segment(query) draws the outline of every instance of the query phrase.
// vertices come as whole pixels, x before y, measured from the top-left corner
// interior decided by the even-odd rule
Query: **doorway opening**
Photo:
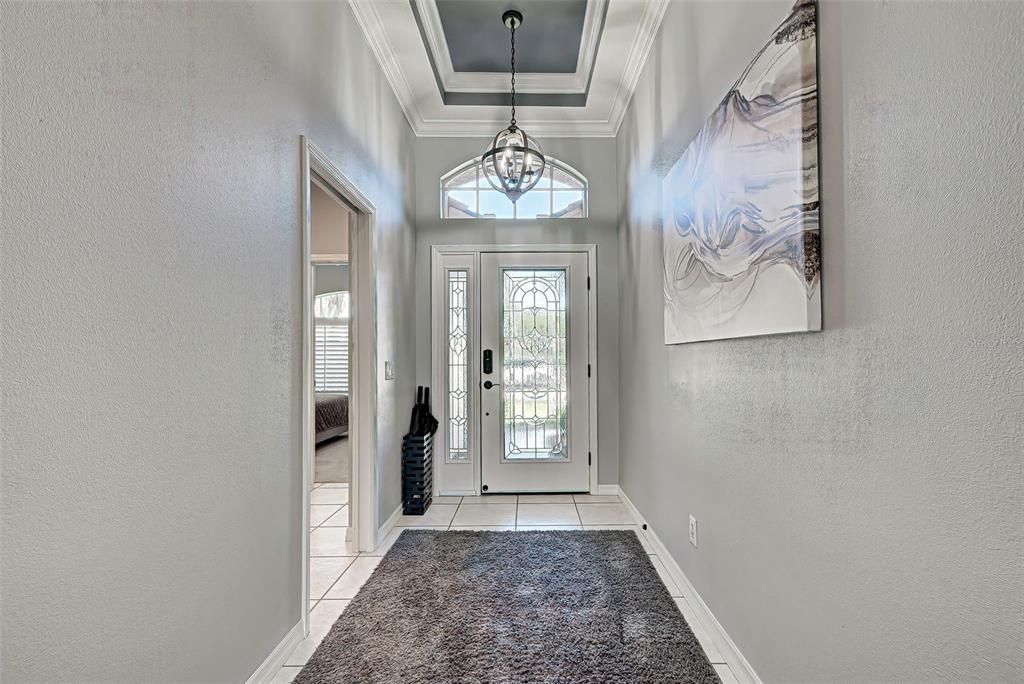
[[[328,593],[323,570],[342,566],[363,551],[371,551],[377,546],[376,417],[376,380],[374,206],[319,149],[302,136],[302,200],[303,386],[301,604],[304,634],[310,634],[310,613]],[[316,573],[311,572],[312,559],[316,559]]]
[[[434,246],[432,257],[432,383],[439,399],[435,404],[440,427],[435,439],[435,494],[439,496],[535,493],[597,493],[596,387],[596,248],[592,245],[533,246]]]
[[[356,517],[350,505],[353,466],[349,424],[351,358],[350,354],[351,298],[349,258],[350,228],[357,216],[357,211],[315,174],[310,190],[311,262],[313,289],[313,388],[314,392],[313,459],[313,489],[310,502],[311,556],[317,556],[317,551],[336,556],[355,555],[357,548],[352,523]]]

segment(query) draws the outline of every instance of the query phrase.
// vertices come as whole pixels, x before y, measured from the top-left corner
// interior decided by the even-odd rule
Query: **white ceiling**
[[[435,0],[349,0],[357,18],[416,135],[421,136],[489,136],[508,123],[507,93],[509,86],[509,74],[455,71]],[[669,0],[588,0],[576,72],[517,74],[517,121],[530,135],[556,137],[615,137],[634,88],[654,40]],[[494,22],[500,26],[502,9],[515,6],[515,2],[494,3]],[[508,56],[508,42],[494,45],[494,50]],[[529,30],[530,16],[526,16],[518,37]]]

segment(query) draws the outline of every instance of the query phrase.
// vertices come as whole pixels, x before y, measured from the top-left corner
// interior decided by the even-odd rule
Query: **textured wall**
[[[764,681],[1020,681],[1024,676],[1024,578],[1022,574],[1024,377],[1021,348],[1024,145],[1020,94],[1024,88],[1024,3],[823,2],[820,13],[824,307],[824,333],[663,346],[660,180],[789,7],[785,0],[768,2],[672,3],[618,138],[622,196],[621,259],[621,485],[649,520]],[[686,517],[692,512],[700,523],[700,547],[688,546]]]
[[[411,189],[412,133],[345,3],[112,3],[0,3],[0,114],[2,118],[2,297],[2,670],[3,682],[160,681],[242,682],[299,619],[301,312],[299,133],[308,133],[379,206],[379,360],[394,359],[401,370],[413,365]],[[381,515],[398,505],[397,440],[411,405],[412,371],[380,385]]]
[[[582,219],[513,221],[497,219],[457,220],[440,220],[440,178],[463,162],[482,153],[490,141],[485,139],[435,138],[416,138],[416,224],[417,340],[417,376],[420,383],[429,385],[431,372],[430,337],[430,276],[431,245],[597,244],[598,353],[599,375],[598,397],[599,483],[616,483],[618,475],[618,333],[617,188],[615,143],[610,139],[542,139],[541,143],[546,153],[569,164],[587,177],[589,185],[589,218]],[[522,122],[529,132],[529,122]]]
[[[314,182],[310,189],[310,211],[311,247],[313,255],[330,255],[349,254],[349,211],[344,205]]]

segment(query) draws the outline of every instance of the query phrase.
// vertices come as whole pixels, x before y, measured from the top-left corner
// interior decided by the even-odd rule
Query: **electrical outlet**
[[[395,376],[393,363],[389,361],[385,361],[384,366],[384,370],[385,380],[393,380]]]
[[[694,516],[690,514],[689,519],[689,540],[690,544],[696,548],[698,545],[698,537],[697,522]]]

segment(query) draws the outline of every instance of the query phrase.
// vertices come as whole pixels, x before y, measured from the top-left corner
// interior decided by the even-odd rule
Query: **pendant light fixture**
[[[484,175],[493,188],[503,193],[514,203],[540,181],[545,168],[545,158],[537,142],[528,136],[525,131],[517,126],[515,114],[515,32],[523,22],[523,15],[515,10],[508,10],[502,16],[502,21],[511,34],[511,124],[496,135],[490,147],[482,156],[481,165]]]

